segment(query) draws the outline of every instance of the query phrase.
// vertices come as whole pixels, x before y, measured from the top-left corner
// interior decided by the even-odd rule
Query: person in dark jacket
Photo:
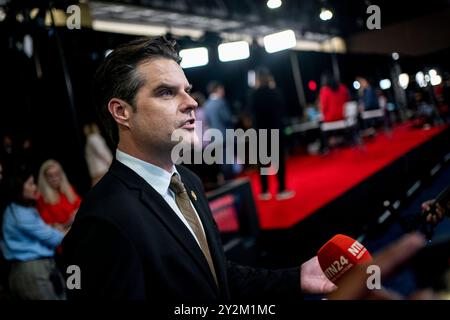
[[[276,88],[276,84],[273,77],[267,68],[261,67],[256,70],[256,89],[251,94],[249,99],[250,111],[254,119],[254,125],[256,129],[266,129],[269,131],[267,144],[268,150],[268,155],[272,152],[277,152],[279,156],[277,177],[278,181],[278,191],[276,197],[277,200],[284,200],[289,199],[295,196],[295,192],[286,189],[286,174],[285,143],[283,117],[285,113],[285,105],[283,97],[280,91]],[[259,162],[260,182],[261,180],[262,191],[258,197],[262,200],[268,200],[272,197],[269,191],[268,178],[268,174],[262,174],[261,168],[271,165]],[[278,130],[279,134],[279,139],[278,148],[271,149],[270,130]],[[259,154],[258,159],[261,159]]]
[[[295,296],[301,293],[325,293],[334,289],[334,285],[326,279],[315,257],[298,267],[280,270],[257,269],[232,263],[225,256],[219,233],[208,205],[201,181],[188,169],[174,164],[171,151],[180,142],[171,140],[172,133],[177,129],[184,143],[190,144],[196,141],[194,111],[197,105],[190,95],[190,86],[179,64],[179,58],[173,43],[162,36],[132,41],[114,50],[99,67],[94,80],[97,106],[117,146],[116,157],[107,173],[84,198],[71,229],[63,242],[63,260],[66,267],[74,266],[80,270],[81,285],[68,291],[69,299],[136,299],[171,302],[213,302],[244,298]]]

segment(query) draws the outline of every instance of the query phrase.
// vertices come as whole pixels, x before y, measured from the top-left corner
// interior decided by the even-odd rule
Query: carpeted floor
[[[260,189],[259,177],[256,171],[245,174],[250,178],[259,214],[261,229],[271,229],[288,228],[312,214],[318,209],[335,199],[370,176],[407,152],[420,145],[445,129],[445,126],[437,127],[427,130],[414,129],[408,124],[403,124],[395,128],[390,134],[380,133],[373,139],[365,142],[363,150],[356,148],[335,148],[327,156],[297,156],[289,158],[287,164],[287,188],[296,192],[295,198],[278,202],[273,196],[271,200],[265,201],[257,200]],[[269,176],[270,190],[274,196],[277,189],[277,182],[275,176]]]

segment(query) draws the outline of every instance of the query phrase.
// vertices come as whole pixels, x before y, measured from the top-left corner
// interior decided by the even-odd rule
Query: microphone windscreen
[[[317,255],[319,263],[324,273],[331,282],[335,283],[347,272],[356,265],[373,260],[367,249],[359,242],[345,235],[337,234],[320,248]]]

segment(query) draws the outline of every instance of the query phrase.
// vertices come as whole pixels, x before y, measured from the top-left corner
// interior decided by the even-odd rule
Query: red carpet
[[[365,142],[365,151],[354,148],[336,148],[329,154],[325,156],[297,156],[289,158],[287,165],[287,188],[296,191],[296,196],[292,199],[281,201],[272,200],[266,201],[257,200],[260,189],[259,177],[255,171],[246,175],[251,179],[253,191],[259,214],[261,228],[266,229],[288,228],[312,214],[318,209],[335,199],[345,192],[407,152],[428,140],[445,129],[445,125],[428,130],[412,129],[408,124],[395,127],[390,137],[386,134],[380,133],[371,141]],[[274,195],[276,191],[277,183],[275,176],[269,176],[270,191]]]

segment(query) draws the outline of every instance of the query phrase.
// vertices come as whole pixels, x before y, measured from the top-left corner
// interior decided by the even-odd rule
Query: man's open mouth
[[[180,128],[184,129],[188,129],[190,130],[195,129],[195,119],[193,118],[191,119],[190,119],[186,121],[182,124]]]

